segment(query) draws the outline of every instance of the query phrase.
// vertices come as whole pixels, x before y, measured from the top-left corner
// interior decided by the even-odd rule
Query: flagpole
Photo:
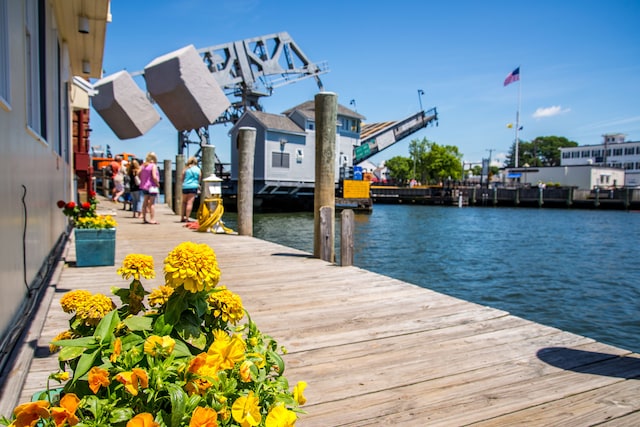
[[[519,127],[520,129],[519,120],[519,112],[521,104],[521,80],[522,79],[518,78],[518,102],[516,114],[515,138],[515,168],[519,167],[518,166],[519,160]],[[518,73],[520,72],[519,70],[520,66],[518,66]]]

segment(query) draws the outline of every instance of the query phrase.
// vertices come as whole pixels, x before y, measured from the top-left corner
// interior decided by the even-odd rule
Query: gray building
[[[314,186],[315,174],[315,101],[308,101],[279,114],[274,114],[256,111],[246,111],[230,131],[231,139],[231,182],[237,185],[238,175],[238,150],[237,143],[239,128],[244,127],[252,127],[256,129],[256,144],[254,164],[254,194],[297,194],[310,193]],[[335,183],[339,181],[340,169],[353,167],[353,148],[359,143],[361,124],[365,117],[339,104],[337,109]]]

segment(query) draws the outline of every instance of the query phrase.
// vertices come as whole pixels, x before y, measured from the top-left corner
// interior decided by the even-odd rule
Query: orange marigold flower
[[[28,426],[34,426],[39,419],[46,419],[50,418],[49,406],[49,402],[45,400],[40,400],[35,402],[31,402],[19,405],[14,410],[15,419],[11,426],[21,427]]]
[[[194,411],[188,427],[218,427],[217,414],[215,410],[211,408],[207,408],[198,406]]]
[[[113,363],[115,363],[117,359],[120,355],[122,351],[122,342],[120,338],[118,336],[114,342],[114,346],[113,351],[109,358],[109,360]]]
[[[63,426],[66,421],[71,426],[76,425],[79,421],[79,420],[75,413],[79,404],[80,400],[75,394],[71,393],[64,395],[60,401],[60,407],[53,407],[51,410],[51,415],[57,427]]]
[[[102,368],[94,366],[91,369],[88,374],[88,379],[89,387],[95,395],[101,387],[106,387],[110,385],[109,372]]]
[[[149,413],[140,413],[135,416],[127,422],[126,427],[159,427],[158,423],[154,421],[153,415]]]
[[[251,367],[253,364],[253,362],[246,360],[245,360],[240,367],[239,371],[240,379],[244,382],[249,382],[252,380],[251,373]]]
[[[116,375],[115,379],[122,383],[127,391],[132,395],[137,396],[139,387],[144,388],[148,388],[148,377],[147,373],[142,369],[138,368],[134,368],[129,372],[122,372]]]

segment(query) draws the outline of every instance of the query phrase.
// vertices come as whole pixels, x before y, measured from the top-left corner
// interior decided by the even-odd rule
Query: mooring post
[[[176,157],[175,186],[175,194],[173,199],[175,202],[173,211],[177,215],[182,216],[182,185],[183,187],[182,179],[182,174],[184,170],[185,166],[185,159],[183,154],[177,154]],[[167,197],[168,197],[165,193],[165,201]],[[165,186],[167,181],[165,180]]]
[[[334,237],[335,227],[335,150],[337,115],[337,94],[329,92],[320,92],[315,97],[315,120],[316,124],[315,149],[315,176],[314,199],[314,256],[333,263],[335,259]],[[329,211],[326,225],[328,229],[325,239],[321,234],[321,221],[320,210],[324,206]],[[323,244],[327,246],[323,250]]]
[[[215,146],[210,144],[201,146],[201,166],[202,178],[206,178],[215,173]]]
[[[340,252],[341,266],[349,266],[353,265],[354,251],[354,211],[350,209],[346,209],[341,212],[341,231]]]
[[[170,159],[163,160],[164,178],[164,193],[165,203],[171,208],[173,208],[173,187],[172,164]]]
[[[240,127],[238,134],[238,152],[239,156],[237,204],[237,210],[238,214],[237,219],[238,235],[253,236],[253,206],[254,172],[255,143],[256,139],[256,128],[250,127]]]

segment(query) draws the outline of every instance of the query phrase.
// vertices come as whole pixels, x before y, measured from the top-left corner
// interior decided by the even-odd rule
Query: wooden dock
[[[200,233],[184,228],[166,205],[159,205],[157,217],[160,225],[146,225],[119,209],[115,267],[76,268],[72,264],[75,255],[72,243],[67,248],[67,264],[60,268],[34,321],[13,372],[16,376],[21,368],[29,371],[23,388],[13,395],[5,393],[4,399],[20,396],[19,403],[29,399],[34,392],[45,388],[46,376],[57,368],[56,356],[48,353],[48,342],[68,325],[68,315],[61,311],[58,300],[68,290],[82,288],[110,295],[109,287],[129,285],[115,273],[126,253],[144,253],[154,256],[157,279],[143,282],[147,290],[162,283],[162,262],[169,251],[182,241],[206,242],[215,250],[222,273],[221,283],[240,295],[260,329],[288,348],[286,375],[292,384],[300,380],[308,381],[306,412],[296,424],[300,426],[456,426],[467,425],[490,426],[534,425],[555,426],[640,426],[640,355],[519,318],[500,310],[474,304],[355,267],[339,267],[312,257],[304,252],[246,236]],[[111,203],[103,200],[101,207],[109,208]]]

